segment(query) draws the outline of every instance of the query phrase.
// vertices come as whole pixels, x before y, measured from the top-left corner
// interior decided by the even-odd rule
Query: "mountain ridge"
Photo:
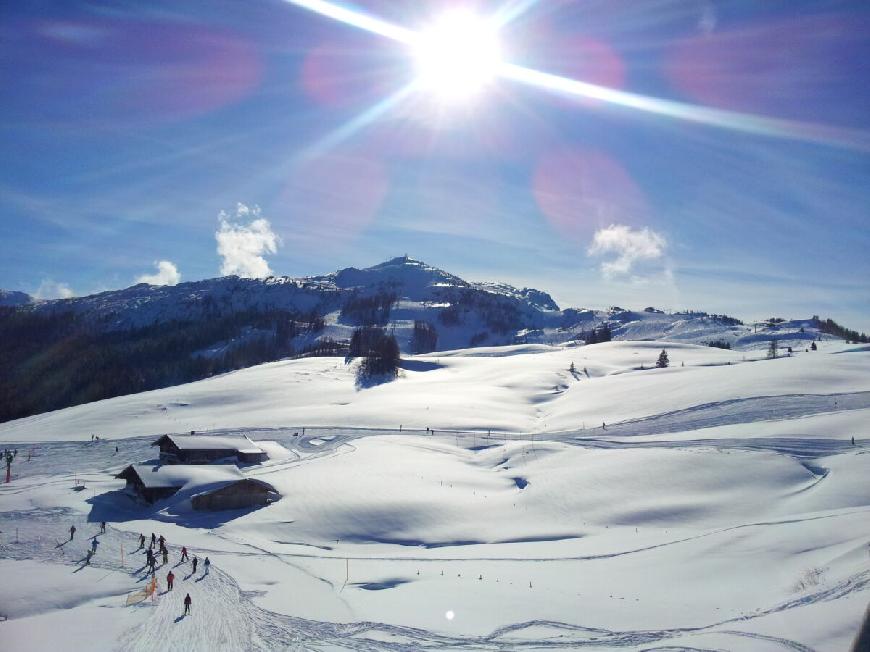
[[[829,321],[811,320],[777,321],[751,327],[732,317],[691,311],[668,313],[648,307],[639,312],[616,307],[607,310],[560,308],[548,293],[532,288],[517,288],[506,283],[472,282],[404,255],[364,269],[349,267],[325,275],[294,278],[283,276],[254,279],[232,276],[161,286],[142,284],[78,298],[33,301],[17,296],[15,305],[0,306],[0,421],[100,399],[181,384],[233,370],[293,356],[347,356],[354,332],[361,328],[381,328],[393,335],[404,354],[523,344],[575,346],[611,340],[659,340],[742,349],[760,349],[776,338],[785,353],[789,347],[806,347],[825,332],[846,337],[853,333]]]

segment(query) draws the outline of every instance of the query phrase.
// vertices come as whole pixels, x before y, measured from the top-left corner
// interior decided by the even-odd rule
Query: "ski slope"
[[[870,352],[827,340],[818,351],[780,359],[670,342],[615,342],[579,348],[535,345],[455,351],[409,358],[396,382],[356,389],[352,365],[330,358],[277,362],[198,382],[0,424],[0,439],[19,450],[12,483],[0,486],[0,571],[15,591],[0,596],[0,649],[241,650],[612,649],[844,650],[855,636],[870,596],[870,450]],[[269,507],[247,512],[194,513],[183,493],[149,507],[129,501],[112,475],[128,464],[156,458],[152,443],[160,433],[192,430],[246,434],[269,451],[268,463],[243,468],[244,475],[268,481],[284,496]],[[146,584],[143,554],[136,547],[139,532],[166,535],[177,587],[166,593],[164,567],[157,599],[127,608],[125,597]],[[179,562],[180,545],[213,562],[209,575]],[[89,567],[80,563],[102,519],[110,524]],[[663,346],[670,353],[670,369],[650,369]],[[190,592],[193,612],[183,619],[181,599]],[[63,544],[72,523],[80,528],[74,541]]]

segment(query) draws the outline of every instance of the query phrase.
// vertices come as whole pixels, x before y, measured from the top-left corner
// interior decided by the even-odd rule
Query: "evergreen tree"
[[[412,351],[419,354],[433,352],[437,347],[437,331],[433,325],[428,322],[420,320],[415,320],[411,344]]]
[[[667,368],[669,365],[669,361],[667,353],[665,349],[663,349],[660,354],[656,363],[656,368]]]

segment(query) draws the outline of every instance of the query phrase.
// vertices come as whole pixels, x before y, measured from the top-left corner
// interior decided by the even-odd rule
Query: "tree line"
[[[325,325],[317,314],[302,315],[281,311],[256,312],[246,311],[214,319],[169,322],[123,331],[102,332],[74,312],[53,313],[4,309],[0,313],[0,422],[83,403],[180,384],[296,354],[293,341],[297,336],[321,331]],[[318,346],[308,346],[307,354],[318,354]],[[328,343],[321,343],[323,354],[327,354]]]

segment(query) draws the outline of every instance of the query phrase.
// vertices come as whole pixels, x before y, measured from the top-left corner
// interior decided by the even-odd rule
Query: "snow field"
[[[412,357],[397,382],[355,390],[351,371],[338,359],[311,359],[269,364],[184,386],[101,402],[0,425],[0,439],[39,453],[30,461],[16,460],[14,483],[0,486],[0,569],[5,577],[34,576],[32,591],[8,622],[0,622],[0,644],[56,627],[74,616],[91,649],[234,650],[238,649],[389,650],[460,649],[610,649],[847,650],[863,615],[870,586],[870,436],[865,429],[870,408],[870,353],[825,341],[820,352],[767,362],[738,352],[661,342],[613,343],[577,348],[530,345]],[[229,514],[191,513],[182,494],[147,509],[126,499],[112,475],[125,466],[157,455],[148,445],[164,431],[184,432],[211,418],[221,433],[245,433],[269,451],[270,461],[241,471],[275,485],[284,497],[265,509]],[[55,549],[73,520],[84,530],[108,520],[107,550],[155,530],[169,538],[175,560],[180,544],[215,563],[209,578],[180,580],[194,599],[193,616],[180,620],[182,595],[161,596],[156,605],[123,609],[124,589],[141,587],[142,575],[110,565],[101,547],[92,567],[74,573],[87,543]],[[653,362],[663,346],[669,350],[672,368],[640,371],[638,361]],[[59,638],[44,632],[27,649],[57,649]],[[108,608],[121,614],[109,628],[98,626]],[[91,432],[116,439],[91,443]]]

